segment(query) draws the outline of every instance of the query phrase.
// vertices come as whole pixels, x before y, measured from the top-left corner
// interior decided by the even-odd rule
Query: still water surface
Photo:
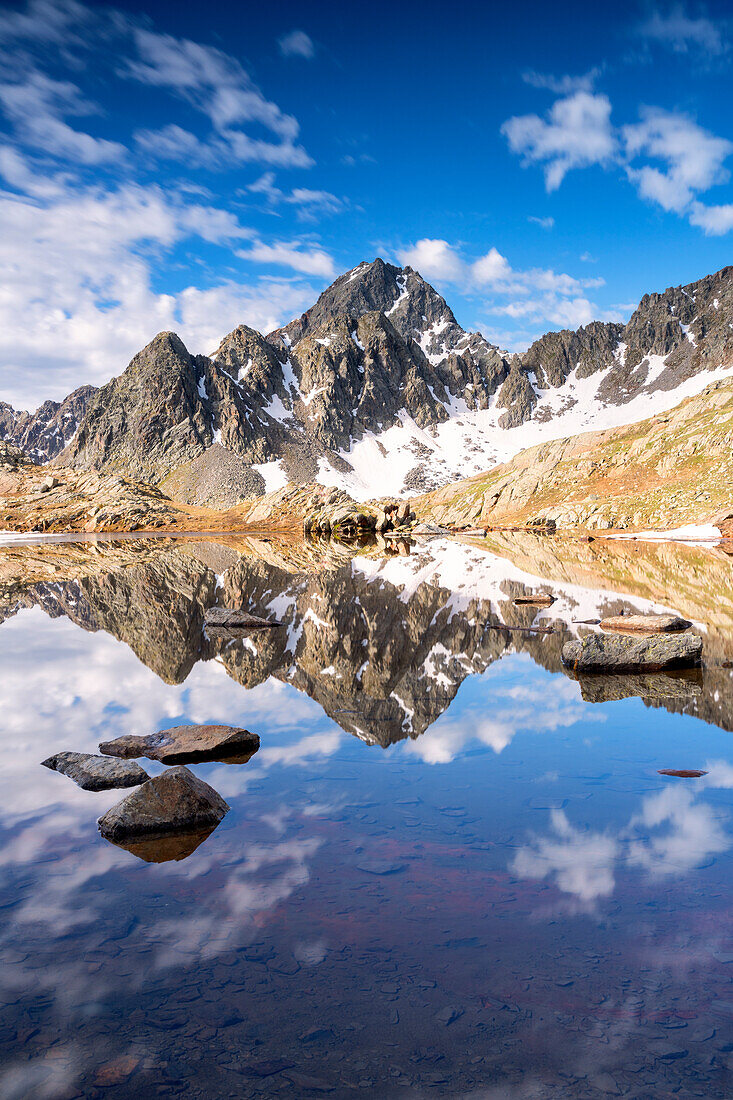
[[[436,541],[392,555],[231,540],[157,540],[0,550],[0,913],[0,1094],[4,1097],[371,1097],[375,1098],[730,1097],[733,1093],[733,743],[731,560],[719,551],[676,547],[554,547],[553,540],[530,538],[484,548]],[[101,839],[95,820],[126,792],[89,793],[38,763],[55,750],[96,751],[98,741],[186,722],[242,724],[261,735],[261,750],[245,765],[215,763],[192,766],[233,808],[213,833],[137,854]],[[577,683],[560,671],[559,649],[581,620],[620,610],[674,609],[694,619],[704,634],[707,667],[701,677]],[[282,630],[231,640],[206,638],[202,611],[217,603],[281,619]],[[513,597],[542,589],[558,596],[547,611],[514,606]],[[660,768],[707,770],[699,780],[662,777]],[[534,622],[552,633],[527,633]]]

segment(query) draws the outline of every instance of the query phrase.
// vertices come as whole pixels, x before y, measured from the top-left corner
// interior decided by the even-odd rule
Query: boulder
[[[375,529],[378,533],[382,533],[391,528],[392,524],[385,511],[381,510],[377,512],[375,523]]]
[[[259,617],[240,609],[214,607],[206,610],[204,614],[204,622],[206,626],[222,627],[229,629],[247,629],[272,628],[282,626],[280,622]]]
[[[548,594],[541,593],[525,595],[516,597],[513,601],[515,605],[531,605],[541,607],[547,607],[552,605],[557,598]]]
[[[667,614],[659,615],[622,615],[609,617],[601,620],[600,625],[603,630],[639,633],[666,633],[683,631],[692,626],[691,622],[676,615]]]
[[[99,745],[100,752],[106,755],[125,758],[146,757],[169,765],[198,762],[226,760],[239,763],[245,762],[258,750],[260,743],[259,736],[245,729],[221,725],[191,725],[177,727],[143,736],[125,735]]]
[[[409,523],[411,511],[409,500],[400,503],[396,511],[396,523],[399,525],[403,525]]]
[[[643,637],[636,637],[619,634],[589,634],[581,640],[565,643],[562,652],[562,664],[573,671],[595,673],[650,672],[671,669],[695,667],[700,664],[702,651],[702,637],[689,633],[675,634],[656,634]]]
[[[190,832],[214,827],[219,824],[230,808],[215,790],[184,767],[174,767],[143,784],[104,814],[98,821],[100,831],[106,838],[116,841],[129,837],[171,833]]]
[[[82,789],[96,791],[137,786],[149,779],[148,773],[135,762],[116,760],[101,755],[63,751],[53,755],[41,762],[43,766],[67,776],[76,782]]]

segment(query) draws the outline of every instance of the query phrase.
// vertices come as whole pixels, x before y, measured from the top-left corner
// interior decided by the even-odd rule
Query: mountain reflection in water
[[[3,731],[0,777],[0,1004],[0,1094],[12,1096],[261,1096],[474,1097],[731,1095],[731,1014],[732,710],[733,590],[730,559],[719,549],[496,536],[481,545],[440,540],[386,549],[231,538],[103,540],[0,548],[0,703]],[[241,723],[262,736],[261,750],[245,764],[211,763],[192,766],[233,808],[214,832],[114,846],[97,835],[96,819],[125,792],[88,792],[38,762],[59,749],[95,752],[99,741],[186,722]],[[622,611],[673,610],[694,621],[704,638],[704,669],[693,674],[570,678],[559,668],[562,643],[591,619]],[[231,638],[206,637],[203,612],[214,605],[241,607],[284,626]],[[514,605],[515,597],[541,591],[558,597],[548,609]],[[659,769],[705,770],[699,778],[664,777]]]

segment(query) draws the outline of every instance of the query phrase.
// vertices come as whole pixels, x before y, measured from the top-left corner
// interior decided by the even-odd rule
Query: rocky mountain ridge
[[[76,389],[61,402],[45,401],[35,412],[17,411],[9,404],[0,401],[0,439],[22,450],[36,463],[50,462],[71,442],[90,402],[97,390],[95,386],[85,385]]]
[[[78,430],[58,461],[76,468],[119,472],[160,485],[173,473],[178,497],[186,502],[224,507],[291,482],[317,481],[346,489],[358,499],[432,489],[461,476],[488,469],[535,442],[628,423],[665,410],[733,371],[733,267],[689,285],[645,296],[627,325],[595,322],[578,330],[546,334],[521,356],[503,353],[478,333],[464,332],[444,299],[413,268],[399,268],[377,259],[339,277],[303,316],[265,336],[242,324],[227,336],[212,357],[191,355],[175,333],[161,333],[133,359],[127,370],[93,395]]]

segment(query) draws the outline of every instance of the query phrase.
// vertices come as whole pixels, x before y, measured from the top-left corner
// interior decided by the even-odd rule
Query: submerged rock
[[[578,672],[605,673],[660,671],[670,669],[694,667],[700,664],[702,651],[702,637],[686,633],[677,635],[656,634],[645,637],[636,637],[619,634],[591,634],[581,640],[565,643],[562,652],[562,662],[564,666]]]
[[[658,615],[622,615],[609,617],[601,620],[600,625],[603,630],[642,633],[667,633],[683,631],[692,626],[692,622],[673,614],[662,614]]]
[[[281,626],[280,622],[262,618],[240,609],[233,609],[216,607],[205,610],[204,621],[207,626],[211,626],[232,629],[273,628]]]
[[[260,743],[259,736],[245,729],[221,725],[189,725],[176,727],[144,736],[127,735],[99,744],[100,752],[106,755],[125,758],[146,757],[167,764],[177,764],[234,759],[238,762],[245,762],[258,750]]]
[[[82,789],[96,791],[137,786],[149,779],[147,772],[135,762],[115,760],[105,756],[67,751],[63,751],[53,755],[41,762],[43,766],[67,776],[76,782]]]
[[[187,832],[212,828],[219,824],[230,808],[221,796],[210,786],[195,776],[186,767],[175,767],[149,780],[106,812],[98,821],[100,832],[107,838],[116,841],[128,837]]]

